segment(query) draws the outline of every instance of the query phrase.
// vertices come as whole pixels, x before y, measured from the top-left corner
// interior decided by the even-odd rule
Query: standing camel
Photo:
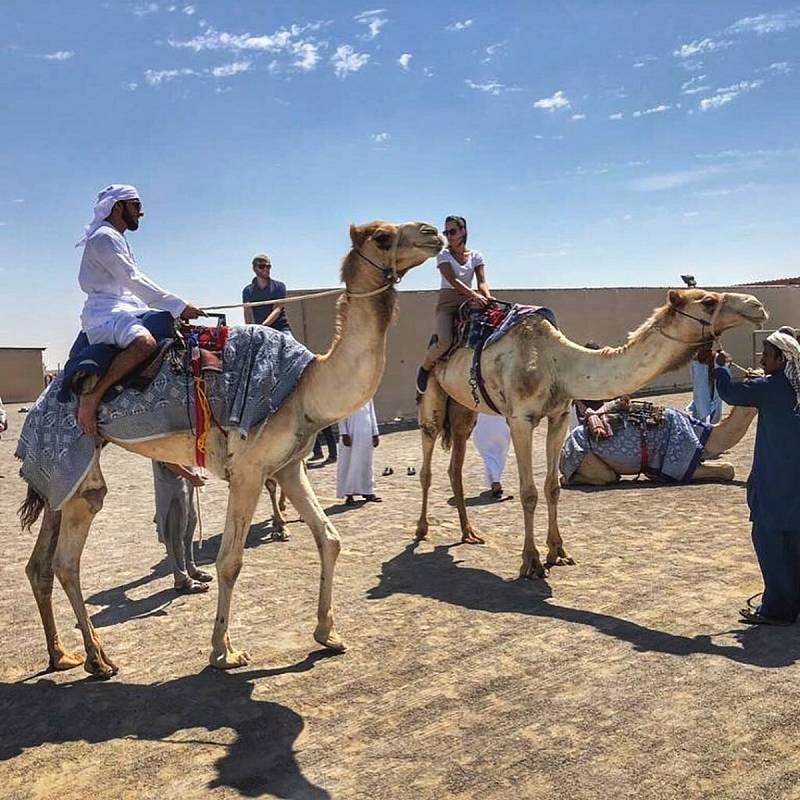
[[[556,517],[559,495],[558,459],[567,428],[569,404],[573,398],[600,399],[632,394],[654,378],[685,363],[700,344],[709,343],[726,330],[748,323],[759,325],[768,317],[761,303],[751,295],[690,289],[669,291],[666,304],[655,311],[629,338],[623,347],[592,350],[574,344],[543,318],[530,317],[483,351],[481,364],[486,390],[501,413],[507,418],[517,460],[524,525],[521,577],[544,577],[545,571],[535,544],[533,522],[538,496],[533,474],[532,433],[543,417],[547,417],[545,494],[548,508],[547,566],[575,563],[564,548]],[[436,439],[449,420],[452,426],[452,447],[449,474],[460,517],[463,542],[482,543],[471,528],[463,500],[462,469],[467,440],[476,412],[495,414],[481,397],[476,406],[469,381],[473,351],[462,346],[436,365],[418,407],[423,459],[420,474],[422,505],[415,538],[422,541],[428,534],[427,504],[431,477],[431,458]]]
[[[738,406],[732,407],[726,418],[711,426],[711,430],[703,448],[702,459],[714,459],[735,446],[744,436],[757,413],[757,408]],[[593,451],[585,454],[577,469],[570,479],[562,481],[562,485],[567,486],[586,484],[597,486],[611,485],[617,483],[622,475],[638,475],[641,471],[640,463],[623,463],[618,460],[613,461]],[[735,474],[733,465],[727,462],[718,461],[711,463],[698,463],[690,477],[690,481],[716,480],[723,481],[733,480]],[[679,414],[686,412],[674,411]]]
[[[233,648],[228,632],[232,592],[241,567],[245,540],[266,478],[276,478],[313,533],[320,554],[321,568],[317,621],[314,638],[324,646],[340,652],[346,648],[335,627],[332,596],[335,563],[340,550],[340,538],[317,499],[303,468],[302,459],[311,449],[316,432],[353,412],[374,395],[384,371],[387,332],[397,300],[393,284],[408,270],[440,252],[442,244],[435,226],[419,222],[393,224],[378,221],[349,228],[353,247],[343,261],[341,273],[347,292],[338,302],[336,330],[330,350],[309,363],[297,385],[278,411],[244,440],[210,429],[207,450],[207,467],[229,483],[226,523],[217,560],[218,602],[212,637],[211,666],[224,669],[247,665],[250,655]],[[107,489],[97,459],[75,494],[56,512],[29,485],[27,499],[19,511],[23,526],[30,527],[44,509],[43,523],[26,569],[42,619],[52,669],[67,669],[83,663],[87,673],[105,679],[119,670],[105,652],[85,608],[79,577],[80,558],[93,518],[101,508]],[[189,432],[132,444],[108,439],[125,449],[151,459],[182,464],[195,463],[195,439]],[[52,607],[52,592],[54,572],[68,596],[83,635],[86,656],[66,650],[59,640]]]

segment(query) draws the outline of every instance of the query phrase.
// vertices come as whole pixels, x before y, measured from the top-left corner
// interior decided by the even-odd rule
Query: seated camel
[[[645,475],[656,482],[681,483],[708,480],[730,481],[734,476],[734,465],[720,461],[710,464],[706,459],[713,459],[732,448],[743,438],[756,414],[755,408],[735,407],[720,424],[712,425],[698,421],[682,410],[613,400],[587,418],[587,423],[578,426],[571,431],[562,447],[559,465],[562,486],[583,485],[603,486],[617,483],[622,475]]]

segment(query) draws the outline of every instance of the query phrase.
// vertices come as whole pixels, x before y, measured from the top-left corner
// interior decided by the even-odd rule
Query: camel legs
[[[268,478],[265,483],[266,488],[269,494],[272,507],[273,530],[276,532],[284,532],[286,524],[286,519],[282,512],[285,510],[285,500],[283,488],[281,486],[280,502],[278,499],[278,487],[277,482],[272,478]]]
[[[546,438],[546,450],[547,472],[545,483],[545,493],[548,509],[548,529],[547,538],[548,552],[546,562],[548,566],[570,564],[574,564],[574,560],[565,551],[559,529],[557,516],[560,493],[560,487],[558,469],[560,454],[569,420],[568,411],[556,416],[548,417],[548,424]]]
[[[211,666],[221,669],[228,669],[246,665],[250,658],[248,652],[233,650],[228,631],[233,588],[242,566],[244,544],[260,494],[262,485],[261,470],[252,464],[245,470],[232,471],[229,478],[229,492],[225,526],[220,549],[216,562],[218,581],[218,596],[217,611],[212,636]]]
[[[617,472],[595,454],[590,452],[585,455],[579,467],[569,481],[569,485],[578,484],[584,484],[598,486],[612,485],[619,482],[620,476]]]
[[[80,561],[91,524],[97,512],[101,509],[107,489],[99,466],[95,464],[74,496],[65,503],[61,511],[61,524],[53,560],[54,571],[67,595],[82,633],[86,652],[85,670],[95,677],[106,679],[117,673],[118,668],[105,652],[90,619],[84,602],[80,581]]]
[[[44,629],[49,657],[49,668],[53,670],[66,670],[82,664],[84,659],[80,653],[66,651],[60,643],[55,621],[52,604],[52,592],[54,580],[53,561],[58,540],[62,513],[53,511],[49,506],[45,506],[44,514],[37,540],[26,567],[26,572],[34,594]]]
[[[463,466],[467,441],[476,421],[477,413],[451,400],[448,405],[447,412],[452,436],[451,455],[448,473],[460,521],[462,536],[462,542],[472,544],[483,544],[484,540],[475,534],[470,524],[464,500],[463,481]]]
[[[419,401],[418,416],[421,437],[422,451],[422,463],[419,473],[422,492],[422,504],[416,530],[415,539],[419,541],[427,537],[429,526],[427,516],[428,499],[431,480],[431,463],[434,446],[444,424],[447,411],[447,396],[438,383],[433,374],[430,374],[427,389]]]
[[[533,426],[526,419],[512,418],[508,420],[518,468],[520,491],[520,499],[523,511],[525,534],[520,573],[521,578],[544,577],[545,571],[535,544],[533,524],[538,495],[533,476],[532,455],[532,434]]]
[[[333,609],[333,587],[335,566],[341,547],[339,534],[325,514],[311,487],[303,462],[299,460],[284,467],[278,474],[279,481],[292,503],[309,526],[317,545],[321,562],[320,585],[317,616],[318,620],[314,635],[314,639],[325,647],[341,652],[347,648],[336,630]]]
[[[728,481],[733,480],[735,472],[733,465],[727,462],[707,463],[698,464],[691,477],[691,481],[706,480]]]

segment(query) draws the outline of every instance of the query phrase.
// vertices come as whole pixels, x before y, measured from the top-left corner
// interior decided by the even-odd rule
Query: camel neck
[[[752,407],[734,406],[726,417],[713,427],[704,448],[706,456],[715,457],[735,446],[744,436],[757,413],[757,409]]]
[[[377,389],[384,370],[387,332],[396,300],[395,289],[389,289],[385,292],[368,298],[348,297],[339,301],[337,312],[337,333],[328,352],[308,367],[313,370],[310,377],[314,385],[313,396],[319,400],[315,413],[316,418],[327,426],[347,416],[372,398]]]
[[[641,329],[629,343],[619,348],[608,348],[598,351],[586,349],[565,341],[567,345],[574,349],[564,361],[569,366],[557,375],[568,396],[588,400],[610,399],[634,393],[655,378],[686,362],[695,348],[689,341],[676,341],[661,335],[653,324],[649,328]]]

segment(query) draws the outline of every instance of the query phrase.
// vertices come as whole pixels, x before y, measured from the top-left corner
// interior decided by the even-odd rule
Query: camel
[[[757,413],[757,409],[748,407],[738,406],[732,407],[726,418],[714,425],[703,448],[702,459],[714,459],[735,446],[744,436]],[[640,471],[625,464],[611,463],[593,452],[585,454],[577,470],[568,482],[562,480],[562,485],[567,486],[586,484],[597,486],[603,486],[617,483],[622,475],[637,475]],[[734,468],[731,463],[719,461],[711,463],[701,461],[694,470],[690,478],[691,482],[708,480],[729,481],[734,479]]]
[[[600,399],[632,394],[656,377],[687,362],[700,344],[708,343],[727,330],[745,324],[761,325],[768,317],[761,303],[751,295],[687,289],[669,291],[666,304],[658,309],[620,347],[591,350],[575,344],[542,318],[530,317],[483,351],[481,366],[487,392],[509,424],[518,467],[520,501],[523,509],[524,539],[520,577],[527,578],[546,576],[534,539],[534,513],[538,497],[532,465],[532,433],[543,417],[547,417],[545,494],[548,510],[547,567],[575,563],[564,547],[557,516],[560,491],[558,459],[567,428],[569,404],[573,398]],[[473,351],[463,346],[436,364],[417,409],[422,441],[422,465],[420,472],[422,500],[415,540],[426,539],[429,529],[427,510],[433,448],[440,432],[453,436],[449,475],[459,514],[463,542],[483,543],[470,526],[463,497],[462,469],[467,440],[476,412],[495,414],[482,397],[474,401],[469,380]]]
[[[275,477],[313,533],[320,554],[321,568],[315,641],[332,650],[343,651],[346,646],[336,630],[332,602],[334,568],[340,549],[340,537],[316,498],[301,461],[311,450],[316,432],[352,413],[374,395],[384,371],[387,332],[397,300],[393,285],[405,272],[440,252],[442,244],[436,227],[419,221],[396,224],[377,221],[350,228],[352,248],[342,263],[341,274],[347,293],[338,301],[336,331],[329,351],[312,359],[295,388],[276,413],[243,440],[212,429],[208,438],[207,467],[229,483],[226,522],[217,561],[218,599],[209,664],[223,670],[247,665],[249,654],[233,648],[228,632],[233,587],[241,568],[244,544],[265,479]],[[87,613],[79,580],[80,557],[94,516],[101,509],[107,488],[97,459],[75,494],[56,512],[31,488],[19,514],[24,527],[30,527],[43,510],[44,516],[38,537],[26,569],[42,619],[52,670],[68,669],[81,664],[93,677],[109,678],[119,670],[105,651]],[[195,464],[195,442],[190,432],[137,443],[108,440],[146,458],[182,464]],[[86,656],[65,649],[58,636],[51,603],[54,572],[68,596],[83,636]]]

